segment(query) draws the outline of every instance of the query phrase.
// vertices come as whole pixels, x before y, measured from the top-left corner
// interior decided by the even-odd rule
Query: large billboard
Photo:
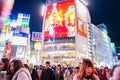
[[[18,33],[14,33],[13,36],[12,41],[12,45],[27,46],[28,34],[21,32]]]
[[[52,4],[53,5],[48,5],[46,10],[45,21],[44,36],[45,39],[53,38],[64,37],[71,37],[75,36],[75,12],[74,1],[63,1],[65,2],[60,2]]]
[[[86,38],[87,38],[87,34],[89,33],[87,33],[89,24],[90,23],[90,19],[89,12],[85,5],[83,3],[82,4],[80,0],[76,0],[76,10],[77,24],[77,33],[82,36]]]

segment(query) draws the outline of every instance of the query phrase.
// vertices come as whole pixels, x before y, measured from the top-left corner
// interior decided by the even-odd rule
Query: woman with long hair
[[[9,62],[10,61],[6,58],[2,58],[0,61],[0,71],[7,71],[8,66]]]
[[[29,70],[25,68],[23,63],[19,60],[12,60],[12,62],[10,62],[9,67],[10,75],[9,80],[32,80]]]
[[[99,80],[98,76],[94,74],[94,67],[92,62],[88,59],[83,59],[83,61],[78,75],[78,80]]]
[[[7,69],[8,69],[9,60],[6,58],[2,58],[0,61],[0,80],[1,78],[6,80],[9,74]]]

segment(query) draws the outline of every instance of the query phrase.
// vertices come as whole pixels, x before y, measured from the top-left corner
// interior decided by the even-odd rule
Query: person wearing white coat
[[[14,60],[9,64],[9,68],[10,74],[9,80],[32,80],[29,70],[26,68],[24,66],[20,60]]]

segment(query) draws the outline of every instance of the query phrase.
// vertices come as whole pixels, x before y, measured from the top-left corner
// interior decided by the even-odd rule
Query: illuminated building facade
[[[118,63],[118,59],[116,50],[115,43],[111,43],[112,52],[113,60],[113,65],[119,64]]]
[[[1,47],[0,52],[1,56],[9,58],[9,59],[14,58],[23,58],[21,59],[25,58],[27,51],[28,44],[30,41],[30,36],[29,32],[30,34],[29,27],[29,22],[30,16],[29,14],[25,14],[19,13],[17,19],[13,19],[15,20],[9,18],[4,21],[4,26],[1,31],[0,38],[0,49]],[[21,15],[23,16],[20,16]],[[26,20],[28,21],[25,21]]]
[[[102,24],[98,25],[99,26],[92,25],[93,29],[94,28],[95,42],[95,58],[96,56],[95,60],[96,58],[95,62],[96,64],[106,66],[111,66],[112,65],[113,55],[112,54],[111,41],[110,37],[108,35],[107,29],[106,25]]]
[[[18,58],[25,59],[28,52],[27,53],[30,41],[30,31],[29,24],[30,18],[30,14],[28,14],[18,13],[17,19],[15,23],[16,23],[18,24],[14,24],[14,21],[11,27],[12,28],[14,28],[14,31],[12,39],[12,49],[11,51],[12,55],[11,53],[11,58]]]
[[[91,22],[89,12],[85,5],[79,0],[47,0],[46,5],[45,14],[43,24],[43,35],[44,33],[43,42],[43,55],[42,53],[43,59],[41,60],[46,61],[51,61],[55,63],[64,62],[77,62],[79,59],[79,61],[83,58],[87,58],[88,56],[88,28]]]
[[[7,35],[9,33],[7,33],[9,25],[6,25],[5,22],[8,18],[10,14],[13,7],[14,1],[15,0],[0,0],[0,58],[3,57],[4,53],[9,53],[10,52],[11,44],[12,43],[6,43],[6,41],[8,37],[9,36],[10,38],[10,35]],[[5,32],[3,33],[2,31],[4,27]],[[5,52],[5,49],[7,49],[9,50]],[[8,44],[8,46],[5,45]],[[6,56],[9,57],[9,55]]]

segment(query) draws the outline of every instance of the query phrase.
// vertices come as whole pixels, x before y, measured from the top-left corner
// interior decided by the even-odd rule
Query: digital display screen
[[[75,12],[74,1],[63,1],[65,2],[61,2],[55,3],[51,5],[47,6],[47,8],[45,18],[45,25],[44,32],[45,30],[44,34],[44,38],[47,39],[51,38],[66,37],[70,37],[75,36]]]

